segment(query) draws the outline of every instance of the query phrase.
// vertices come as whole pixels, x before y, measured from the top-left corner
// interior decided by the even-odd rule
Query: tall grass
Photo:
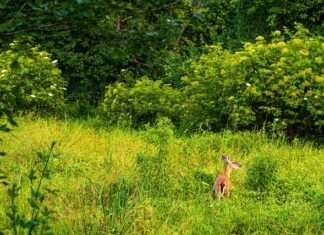
[[[60,153],[60,157],[51,163],[52,179],[48,184],[60,191],[58,195],[49,197],[46,202],[47,206],[57,212],[52,222],[52,233],[57,234],[218,234],[322,234],[324,227],[323,207],[324,197],[323,178],[324,166],[324,148],[311,143],[297,140],[288,143],[283,137],[272,138],[261,132],[246,132],[234,133],[227,131],[216,134],[197,134],[189,137],[175,134],[171,124],[167,120],[163,120],[156,126],[140,131],[117,128],[101,128],[97,120],[77,121],[64,121],[24,118],[19,121],[20,126],[6,136],[0,147],[9,155],[1,160],[1,167],[10,173],[10,177],[22,186],[18,204],[20,210],[27,210],[29,204],[24,198],[30,188],[25,187],[25,175],[31,167],[31,156],[54,140],[57,144],[56,151]],[[220,156],[224,152],[243,165],[242,169],[232,173],[231,180],[233,185],[230,197],[217,201],[213,199],[211,191],[213,180],[223,169]],[[8,204],[5,186],[0,186],[0,230],[7,232],[9,222],[5,214]],[[261,190],[257,186],[263,179],[261,173],[267,173],[266,165],[277,167]],[[248,187],[255,182],[257,187]],[[271,165],[272,158],[277,164]]]

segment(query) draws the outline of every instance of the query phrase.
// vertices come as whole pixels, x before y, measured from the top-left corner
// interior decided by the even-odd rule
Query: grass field
[[[9,133],[4,135],[4,141],[0,145],[0,149],[7,152],[7,156],[0,159],[0,167],[9,173],[9,182],[17,182],[22,188],[17,200],[18,212],[30,217],[30,207],[27,200],[30,190],[27,174],[36,163],[37,151],[46,149],[54,139],[57,143],[55,150],[61,156],[50,161],[48,166],[51,170],[52,176],[50,180],[45,180],[43,186],[59,190],[57,196],[49,195],[43,203],[56,212],[49,223],[54,234],[324,234],[324,150],[323,146],[296,139],[290,143],[281,136],[268,136],[262,132],[224,132],[215,134],[207,133],[185,136],[176,134],[166,120],[161,120],[158,125],[141,131],[124,128],[101,128],[102,123],[97,120],[77,121],[64,121],[23,118],[18,120],[19,126]],[[220,158],[223,152],[242,164],[241,170],[233,170],[231,177],[232,188],[230,197],[218,201],[213,198],[211,191],[214,179],[224,169]],[[0,231],[10,235],[8,218],[5,213],[8,209],[9,202],[6,186],[0,186]]]

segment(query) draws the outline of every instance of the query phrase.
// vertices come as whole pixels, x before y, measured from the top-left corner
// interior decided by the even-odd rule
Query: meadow
[[[55,211],[48,223],[51,234],[324,234],[324,147],[320,144],[295,138],[288,141],[283,135],[261,132],[237,132],[203,133],[190,135],[178,134],[167,119],[162,119],[154,126],[149,126],[140,130],[117,126],[111,127],[96,119],[83,120],[62,120],[30,118],[26,117],[18,119],[19,126],[6,134],[0,146],[8,155],[0,159],[2,169],[8,172],[9,182],[15,182],[22,187],[16,200],[17,213],[29,217],[32,213],[27,199],[30,192],[30,181],[28,177],[31,168],[38,170],[37,152],[48,149],[52,141],[56,141],[55,150],[59,155],[48,162],[51,175],[50,179],[44,181],[42,187],[59,190],[56,194],[49,194],[44,200],[44,205]],[[231,177],[232,187],[230,196],[219,201],[215,200],[211,189],[216,176],[223,171],[222,152],[243,165],[240,170],[233,170]],[[0,231],[9,235],[10,220],[6,214],[10,203],[6,186],[0,186]],[[19,230],[16,234],[24,234],[23,230]]]

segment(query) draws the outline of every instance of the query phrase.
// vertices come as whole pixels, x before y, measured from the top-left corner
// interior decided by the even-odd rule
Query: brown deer
[[[229,193],[231,184],[230,180],[229,180],[232,169],[239,169],[241,168],[241,164],[233,161],[227,156],[223,154],[222,155],[222,159],[224,162],[224,167],[225,169],[223,173],[219,174],[215,181],[213,189],[215,192],[217,199],[220,200],[224,195],[229,196]]]

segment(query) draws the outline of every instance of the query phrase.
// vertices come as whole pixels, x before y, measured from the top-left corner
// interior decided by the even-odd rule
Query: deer
[[[229,196],[230,192],[230,188],[231,184],[230,180],[229,180],[232,169],[239,169],[241,168],[241,164],[231,160],[230,157],[223,154],[222,155],[222,159],[224,162],[224,168],[225,168],[223,173],[219,174],[214,183],[213,189],[215,192],[217,198],[219,201],[222,197],[226,196]]]

